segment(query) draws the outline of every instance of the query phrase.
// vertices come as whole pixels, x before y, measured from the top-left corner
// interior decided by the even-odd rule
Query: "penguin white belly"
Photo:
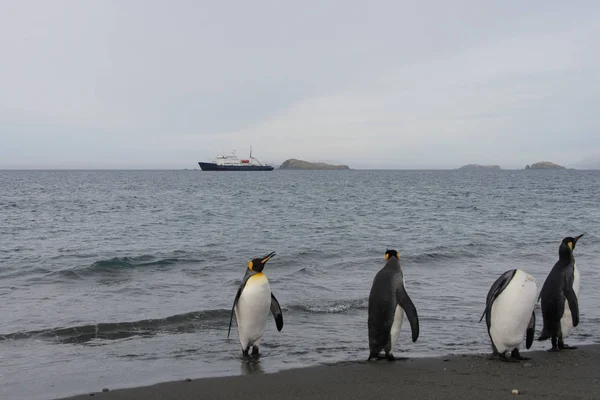
[[[253,345],[258,346],[265,330],[271,301],[271,292],[268,280],[264,274],[260,273],[249,278],[242,292],[235,308],[239,337],[243,349]]]
[[[564,338],[568,335],[570,330],[573,328],[572,319],[572,314],[569,305],[568,300],[565,299],[564,310],[563,315],[561,318],[561,330],[563,338]],[[579,291],[580,287],[580,276],[578,270],[574,264],[573,289],[578,300]]]
[[[496,348],[501,354],[507,351],[511,351],[518,347],[524,338],[524,335],[534,309],[538,289],[536,280],[530,275],[518,269],[510,283],[495,300],[491,309],[491,316],[490,335]]]
[[[403,309],[397,304],[395,311],[394,318],[390,333],[391,337],[391,352],[393,352],[398,339],[400,334],[400,330],[402,325],[404,313]]]

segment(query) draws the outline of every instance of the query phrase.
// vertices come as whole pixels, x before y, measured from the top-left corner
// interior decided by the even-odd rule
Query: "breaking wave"
[[[94,340],[117,340],[137,336],[153,336],[159,334],[168,334],[191,333],[206,329],[227,329],[231,311],[230,309],[216,309],[211,310],[192,312],[170,316],[165,318],[134,321],[91,324],[12,333],[0,335],[0,340],[21,340],[26,339],[53,340],[63,343],[84,343]],[[368,299],[353,299],[322,304],[306,305],[294,305],[283,307],[284,317],[287,312],[330,313],[341,313],[353,310],[363,310],[368,308]]]
[[[209,327],[216,322],[229,318],[230,310],[220,309],[179,314],[160,319],[151,319],[129,322],[106,323],[92,324],[70,327],[65,327],[42,330],[19,332],[4,335],[0,335],[0,340],[43,339],[56,340],[62,343],[84,343],[96,339],[113,340],[122,339],[134,336],[151,336],[161,333],[169,333],[173,334],[193,332],[205,327]]]

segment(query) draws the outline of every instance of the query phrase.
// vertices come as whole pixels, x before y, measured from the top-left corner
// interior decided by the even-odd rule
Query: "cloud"
[[[276,163],[290,157],[346,163],[367,167],[450,167],[473,162],[498,164],[516,168],[543,159],[569,164],[591,155],[600,145],[594,106],[600,101],[599,70],[600,30],[596,23],[600,7],[591,1],[568,5],[558,2],[504,2],[490,5],[472,1],[448,2],[341,2],[288,4],[268,2],[204,4],[190,1],[168,2],[12,2],[0,17],[0,43],[7,61],[0,64],[0,158],[1,166],[56,165],[65,166],[186,168],[232,148],[244,153],[253,144],[257,156]]]

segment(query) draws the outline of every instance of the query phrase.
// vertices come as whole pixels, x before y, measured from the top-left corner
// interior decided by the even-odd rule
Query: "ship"
[[[202,171],[270,171],[274,170],[274,167],[266,164],[264,164],[252,156],[252,151],[250,148],[250,155],[248,159],[239,159],[235,153],[235,151],[228,155],[217,155],[215,162],[198,162],[199,165]]]

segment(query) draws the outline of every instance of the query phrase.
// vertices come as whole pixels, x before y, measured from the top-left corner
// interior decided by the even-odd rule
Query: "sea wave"
[[[463,246],[463,247],[458,248],[446,246],[439,246],[429,251],[424,253],[413,255],[407,255],[404,259],[411,262],[418,263],[422,263],[434,261],[443,261],[463,259],[471,259],[480,257],[482,251],[473,245],[470,250]]]
[[[96,339],[113,340],[122,339],[134,336],[151,336],[161,333],[184,333],[196,331],[212,323],[225,320],[229,318],[231,310],[221,309],[184,313],[158,319],[148,319],[136,321],[90,324],[77,326],[11,333],[0,336],[0,340],[44,339],[51,340],[56,340],[62,343],[84,343]]]
[[[54,281],[65,281],[82,279],[89,277],[106,275],[113,276],[123,272],[130,272],[136,269],[148,268],[157,269],[179,264],[198,264],[210,257],[204,254],[199,258],[183,251],[176,251],[165,254],[148,254],[136,256],[127,256],[102,259],[85,264],[83,260],[90,260],[90,256],[71,255],[63,256],[52,256],[50,261],[39,257],[30,261],[32,268],[20,268],[16,270],[11,268],[0,268],[0,278],[4,279],[11,278],[26,278],[32,283]],[[62,264],[64,268],[49,268],[44,265]],[[203,265],[203,270],[212,267]]]
[[[55,271],[51,271],[48,275],[60,276],[62,278],[80,279],[87,276],[102,275],[114,275],[123,272],[141,268],[156,267],[164,267],[179,264],[199,263],[202,260],[184,255],[176,256],[148,255],[141,255],[139,256],[133,256],[115,257],[108,259],[104,259],[97,261],[85,266],[79,266]]]
[[[353,299],[330,302],[326,302],[322,304],[315,304],[295,305],[289,306],[289,309],[313,313],[342,313],[351,310],[363,310],[368,308],[368,299]]]
[[[212,310],[197,311],[155,319],[147,319],[135,321],[102,323],[53,328],[47,329],[0,334],[0,340],[21,340],[25,339],[54,340],[63,343],[84,343],[94,340],[117,340],[137,336],[152,336],[163,333],[170,334],[191,333],[205,329],[219,329],[226,330],[231,313],[231,309],[214,309]],[[352,299],[339,301],[328,302],[321,304],[307,304],[291,305],[283,308],[284,315],[289,312],[328,313],[341,313],[351,310],[362,310],[368,307],[368,299]]]
[[[156,266],[163,266],[172,265],[181,262],[197,262],[198,260],[183,258],[171,257],[165,258],[161,258],[151,255],[141,255],[143,256],[125,257],[115,257],[110,259],[97,261],[92,264],[88,267],[84,268],[84,270],[105,271],[109,271],[123,269],[127,269],[139,267]]]

